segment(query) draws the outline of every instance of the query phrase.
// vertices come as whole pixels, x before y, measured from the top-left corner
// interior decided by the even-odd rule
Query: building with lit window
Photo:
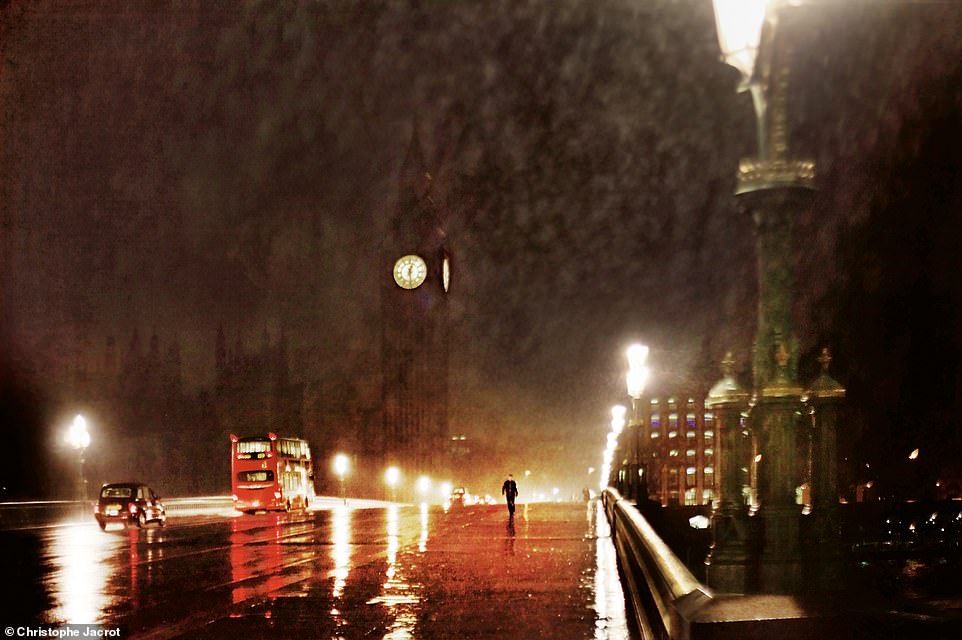
[[[648,494],[650,499],[665,506],[680,505],[709,505],[715,495],[715,457],[716,439],[713,414],[705,410],[704,402],[690,398],[683,400],[674,397],[656,398],[643,404],[639,437],[639,457],[648,478]]]

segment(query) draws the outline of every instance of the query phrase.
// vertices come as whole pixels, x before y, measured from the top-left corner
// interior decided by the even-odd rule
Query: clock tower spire
[[[397,200],[382,247],[379,270],[382,320],[382,428],[380,446],[384,464],[396,464],[408,474],[435,474],[443,470],[448,430],[448,359],[449,355],[448,293],[450,286],[450,256],[439,208],[432,195],[432,178],[427,168],[415,120],[409,145],[398,176]]]

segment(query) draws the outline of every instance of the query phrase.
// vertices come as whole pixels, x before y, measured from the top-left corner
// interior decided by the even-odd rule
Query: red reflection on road
[[[236,517],[231,520],[231,527],[229,556],[233,586],[232,593],[232,604],[239,604],[265,592],[270,593],[279,589],[284,585],[279,572],[283,565],[283,554],[280,544],[282,536],[280,516],[273,516],[274,524],[273,534],[266,534],[260,525],[265,521],[253,516],[248,518]],[[259,585],[258,576],[266,576],[265,582]]]

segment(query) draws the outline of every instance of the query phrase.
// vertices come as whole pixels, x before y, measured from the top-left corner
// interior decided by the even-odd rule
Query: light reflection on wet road
[[[593,504],[526,504],[510,519],[502,506],[462,507],[445,512],[438,507],[398,506],[356,510],[346,506],[304,514],[266,514],[226,518],[171,518],[166,528],[100,531],[94,522],[42,529],[0,532],[0,546],[10,557],[24,589],[4,606],[3,622],[106,622],[126,625],[134,638],[244,638],[270,635],[337,638],[374,637],[386,639],[480,637],[524,638],[535,637],[618,639],[629,637],[624,602],[606,521]]]

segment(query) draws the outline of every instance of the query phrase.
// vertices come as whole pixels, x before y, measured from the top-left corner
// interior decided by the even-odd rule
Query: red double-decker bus
[[[239,511],[250,513],[260,510],[285,510],[307,509],[314,498],[314,478],[309,445],[305,439],[280,437],[273,433],[263,436],[239,437],[231,433],[231,456],[232,496],[234,508]]]

